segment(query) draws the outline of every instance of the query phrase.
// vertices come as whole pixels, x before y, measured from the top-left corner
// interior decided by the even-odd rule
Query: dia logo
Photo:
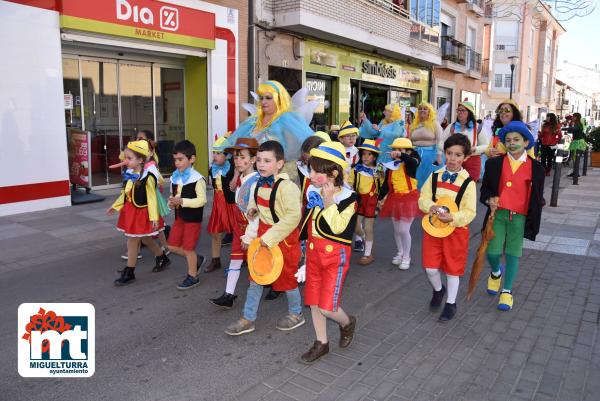
[[[19,374],[24,377],[89,377],[94,374],[95,366],[95,310],[93,305],[85,303],[52,303],[44,304],[24,303],[18,307],[18,366]]]

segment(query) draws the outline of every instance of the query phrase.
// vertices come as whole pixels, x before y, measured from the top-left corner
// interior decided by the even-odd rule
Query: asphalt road
[[[135,284],[122,288],[113,287],[112,282],[117,276],[116,270],[125,266],[119,258],[124,249],[123,242],[116,231],[112,239],[99,239],[95,249],[83,255],[61,257],[50,249],[48,263],[0,273],[0,353],[4,362],[0,365],[0,400],[228,400],[297,359],[312,343],[314,336],[309,314],[305,325],[291,332],[282,332],[275,329],[276,320],[287,312],[285,297],[261,304],[255,332],[241,337],[230,337],[224,334],[223,329],[240,316],[247,285],[246,274],[242,275],[238,287],[240,298],[231,311],[220,310],[207,300],[222,293],[225,281],[222,271],[202,275],[203,285],[185,292],[177,291],[175,287],[185,276],[185,262],[174,255],[169,269],[161,273],[151,273],[151,255],[144,249],[144,257],[138,266]],[[17,372],[17,307],[24,302],[90,302],[96,308],[96,367],[94,377],[81,379],[59,379],[21,378]],[[365,267],[355,264],[360,254],[354,253],[352,266],[347,278],[343,304],[345,310],[358,316],[359,326],[367,322],[378,307],[392,294],[418,275],[427,280],[420,268],[421,236],[420,220],[413,223],[413,265],[409,271],[400,271],[389,262],[396,251],[390,221],[381,220],[376,223],[375,263]],[[210,248],[208,236],[203,234],[198,250],[206,255]],[[472,235],[480,228],[483,215],[482,210],[472,228]],[[337,339],[337,328],[330,323],[332,337]],[[430,295],[428,291],[423,294],[423,302],[428,302]],[[104,210],[109,203],[105,202],[96,206]],[[229,247],[224,249],[225,262]]]

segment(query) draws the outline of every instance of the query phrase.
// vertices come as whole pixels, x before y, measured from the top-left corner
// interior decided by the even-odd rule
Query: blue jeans
[[[243,317],[248,320],[255,321],[257,317],[257,313],[261,300],[264,287],[253,282],[250,282],[250,285],[247,291],[247,296],[243,311]],[[289,312],[297,315],[302,312],[302,303],[299,288],[297,288],[292,290],[286,291]]]

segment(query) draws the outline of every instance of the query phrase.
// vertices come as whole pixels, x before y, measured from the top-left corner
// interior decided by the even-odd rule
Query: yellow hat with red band
[[[322,159],[331,161],[339,165],[345,170],[348,166],[345,157],[345,147],[341,143],[332,141],[330,142],[325,142],[320,145],[316,148],[311,149],[310,154],[311,157],[321,158]]]
[[[351,122],[347,120],[343,123],[342,124],[338,134],[338,138],[342,137],[346,135],[358,135],[359,131],[357,127],[354,126]]]
[[[149,154],[149,148],[148,141],[146,140],[137,140],[139,141],[134,141],[128,142],[127,147],[129,149],[137,153],[147,157]]]

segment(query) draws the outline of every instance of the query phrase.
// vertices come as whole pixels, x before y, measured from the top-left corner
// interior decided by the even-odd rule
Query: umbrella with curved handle
[[[486,260],[486,253],[489,241],[494,238],[495,235],[493,229],[494,215],[495,211],[491,211],[484,229],[481,233],[482,236],[481,243],[478,248],[475,259],[473,262],[469,282],[467,294],[467,300],[471,299],[474,290]]]

